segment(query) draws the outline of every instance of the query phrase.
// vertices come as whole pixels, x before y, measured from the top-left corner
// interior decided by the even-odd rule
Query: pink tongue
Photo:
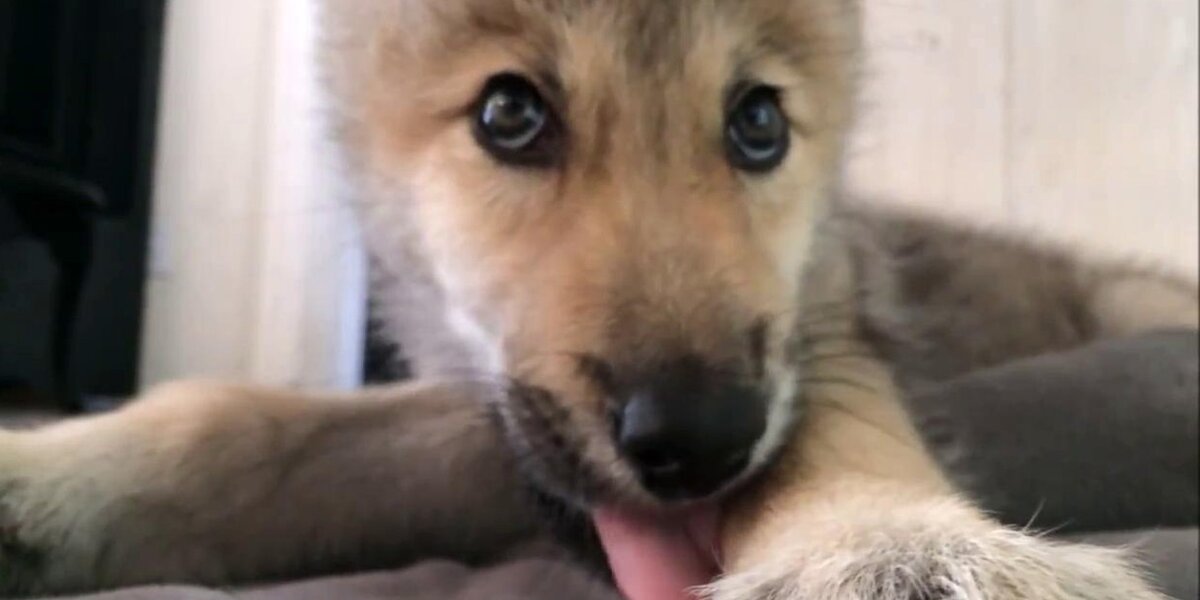
[[[697,509],[679,516],[639,515],[601,508],[592,515],[618,585],[628,600],[696,600],[690,592],[692,588],[710,583],[719,572],[718,544],[717,540],[718,518],[716,509]]]

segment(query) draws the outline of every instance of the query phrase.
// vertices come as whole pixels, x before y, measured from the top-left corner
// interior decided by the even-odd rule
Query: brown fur
[[[770,469],[732,502],[726,533],[729,576],[710,590],[716,600],[932,597],[931,589],[963,598],[1157,598],[1115,555],[1055,545],[1002,528],[959,499],[923,449],[898,401],[892,370],[903,388],[1022,356],[1165,324],[1197,326],[1195,286],[1153,274],[1083,263],[1060,252],[917,218],[867,211],[838,198],[836,176],[854,103],[859,10],[852,0],[339,0],[326,3],[324,56],[333,118],[381,278],[377,287],[393,332],[426,379],[475,380],[473,388],[405,387],[344,405],[283,394],[217,387],[171,387],[117,414],[26,434],[0,434],[0,575],[0,588],[55,591],[163,580],[222,582],[286,574],[314,564],[374,566],[448,545],[435,529],[479,528],[475,547],[493,549],[536,528],[511,477],[518,468],[543,489],[581,507],[604,501],[656,506],[613,447],[605,420],[612,401],[580,359],[598,359],[620,377],[685,352],[746,372],[745,340],[765,322],[763,384],[772,394],[771,426],[743,480]],[[484,80],[506,70],[524,73],[538,84],[570,132],[561,162],[547,171],[502,167],[476,146],[466,122]],[[730,87],[748,79],[779,87],[796,142],[785,164],[772,174],[749,176],[729,168],[722,151],[723,109]],[[498,479],[467,492],[404,459],[431,435],[449,459],[491,466]],[[484,416],[495,412],[511,454],[496,457],[497,430]],[[493,524],[495,513],[519,516],[504,526]]]

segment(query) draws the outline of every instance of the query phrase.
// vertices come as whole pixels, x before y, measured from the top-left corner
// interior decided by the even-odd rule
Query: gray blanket
[[[1052,529],[1070,538],[1137,549],[1166,592],[1181,600],[1198,598],[1197,576],[1200,487],[1198,476],[1200,350],[1196,332],[1164,332],[1127,340],[1101,343],[1076,351],[1039,357],[976,373],[912,397],[910,406],[931,448],[961,485],[1006,522]],[[229,591],[176,587],[143,588],[90,596],[87,600],[465,600],[541,599],[616,600],[616,594],[552,552],[535,552],[477,570],[446,560],[431,561],[395,571]]]

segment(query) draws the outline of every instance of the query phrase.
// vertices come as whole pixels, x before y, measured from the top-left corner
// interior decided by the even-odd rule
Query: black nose
[[[719,373],[704,367],[699,360],[688,359],[668,368],[659,370],[632,393],[620,414],[617,425],[617,442],[621,451],[637,470],[643,484],[650,492],[665,500],[697,499],[710,495],[744,471],[749,463],[754,446],[763,435],[766,424],[766,400],[764,394],[748,382],[732,373]]]

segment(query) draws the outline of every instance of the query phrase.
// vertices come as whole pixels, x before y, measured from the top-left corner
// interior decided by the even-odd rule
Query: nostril
[[[621,412],[617,421],[617,441],[623,453],[645,474],[660,477],[676,475],[683,471],[686,462],[683,456],[674,445],[668,420],[664,414],[661,405],[648,394],[635,394]]]
[[[638,451],[634,450],[629,453],[631,458],[645,474],[657,477],[673,477],[681,474],[684,466],[684,461],[676,456],[656,448],[649,448]]]

